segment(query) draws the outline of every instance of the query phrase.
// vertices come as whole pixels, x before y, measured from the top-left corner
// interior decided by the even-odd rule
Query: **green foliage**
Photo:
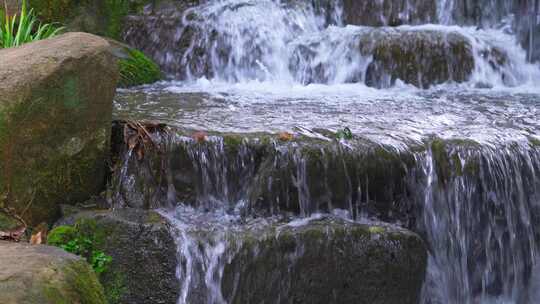
[[[123,87],[127,87],[151,83],[158,81],[162,78],[161,72],[159,66],[145,55],[145,54],[137,50],[131,49],[128,52],[128,58],[119,61],[120,69],[120,75],[121,77],[119,86]]]
[[[106,271],[108,266],[112,261],[112,257],[99,250],[93,250],[90,259],[90,263],[96,273],[102,273]]]
[[[77,237],[77,232],[75,228],[71,226],[64,225],[55,228],[48,234],[47,239],[48,244],[51,245],[59,247],[69,242],[73,239]]]
[[[112,261],[112,257],[97,249],[97,242],[96,235],[89,231],[88,224],[83,221],[78,221],[75,226],[61,226],[57,227],[50,232],[47,242],[50,245],[56,246],[74,254],[84,257],[92,267],[97,274],[105,272],[108,266]]]
[[[7,13],[0,15],[0,48],[6,48],[19,46],[26,43],[49,38],[55,36],[63,31],[63,27],[59,27],[55,24],[41,23],[38,20],[33,10],[34,9],[27,10],[26,1],[23,1],[21,12],[10,17]]]
[[[69,19],[74,13],[74,8],[78,5],[82,4],[83,1],[63,0],[28,0],[29,6],[34,9],[40,19],[41,20],[47,22],[59,22],[65,24],[69,21]]]
[[[106,36],[116,39],[120,38],[122,30],[122,26],[123,20],[129,13],[130,9],[129,1],[125,0],[105,0],[106,6],[107,21]]]
[[[342,139],[349,140],[353,138],[352,132],[351,132],[350,128],[346,127],[345,128],[337,131],[336,134],[336,138],[338,139]]]

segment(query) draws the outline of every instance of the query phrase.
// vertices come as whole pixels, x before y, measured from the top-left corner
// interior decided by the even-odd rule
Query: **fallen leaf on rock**
[[[30,240],[30,244],[35,245],[44,243],[43,236],[42,232],[40,231],[32,235]]]
[[[202,131],[198,131],[193,134],[192,133],[192,137],[197,143],[203,142],[207,140],[208,134],[206,132]]]
[[[280,132],[278,136],[279,138],[279,140],[284,141],[291,141],[293,138],[294,137],[293,134],[286,132]]]
[[[30,243],[33,245],[40,244],[45,244],[47,239],[48,227],[46,223],[42,223],[35,228],[33,233],[30,239]]]

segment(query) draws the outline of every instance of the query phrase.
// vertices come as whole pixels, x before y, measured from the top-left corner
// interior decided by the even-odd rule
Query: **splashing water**
[[[334,4],[318,7],[302,3],[265,0],[225,0],[208,2],[184,11],[181,18],[174,14],[170,22],[177,22],[174,33],[168,33],[171,29],[152,22],[142,24],[149,27],[146,32],[166,31],[159,37],[165,41],[158,48],[144,43],[147,38],[138,36],[139,28],[127,29],[125,40],[153,54],[167,71],[191,82],[202,77],[209,78],[212,82],[243,83],[254,81],[282,84],[305,84],[314,83],[337,84],[354,82],[368,84],[368,74],[373,74],[374,64],[384,58],[378,58],[385,48],[393,47],[377,43],[384,36],[392,35],[396,37],[410,32],[425,33],[427,41],[435,41],[440,34],[445,44],[451,45],[450,33],[464,39],[463,43],[471,45],[474,68],[468,82],[473,86],[479,83],[491,86],[513,86],[530,84],[540,80],[539,68],[527,63],[527,54],[519,45],[509,26],[495,29],[482,29],[447,26],[455,23],[451,14],[460,8],[453,0],[439,1],[440,19],[444,25],[430,26],[406,26],[385,29],[357,26],[343,26],[342,14],[343,4],[339,1]],[[510,9],[505,6],[501,8],[489,2],[502,16]],[[384,57],[386,63],[399,62],[399,57]],[[413,52],[423,52],[425,56],[431,56],[428,49],[420,50],[413,49]],[[450,61],[447,66],[451,70],[457,67]],[[428,77],[425,72],[420,71],[418,77]],[[465,56],[461,54],[447,54],[441,56]],[[406,49],[406,40],[399,44]],[[409,4],[403,9],[411,9]],[[444,80],[452,80],[451,76]]]
[[[387,200],[394,205],[408,200],[418,220],[410,227],[424,236],[430,251],[428,273],[423,290],[422,304],[479,303],[538,303],[538,245],[536,224],[540,213],[540,152],[536,143],[540,138],[539,88],[540,70],[534,61],[535,32],[540,21],[533,1],[463,0],[437,0],[435,15],[423,19],[413,16],[422,1],[375,1],[374,7],[398,9],[398,13],[382,11],[372,18],[377,24],[347,25],[349,1],[211,0],[196,6],[150,10],[142,17],[133,17],[134,25],[125,32],[126,41],[153,56],[172,79],[155,85],[120,91],[115,107],[118,118],[150,118],[188,129],[207,129],[223,132],[279,132],[283,130],[325,139],[318,129],[336,131],[346,125],[363,138],[398,154],[399,182],[384,179],[388,187],[400,195]],[[209,303],[228,303],[221,291],[224,265],[234,254],[237,246],[227,233],[245,225],[243,215],[250,212],[249,201],[261,156],[244,144],[234,156],[229,153],[223,138],[210,137],[208,145],[194,145],[190,139],[174,138],[174,144],[187,152],[184,162],[192,166],[196,181],[194,207],[180,206],[175,214],[163,212],[177,227],[179,266],[177,275],[182,281],[180,304],[203,298]],[[375,199],[374,181],[381,176],[368,176],[366,167],[346,164],[344,160],[356,147],[341,143],[340,148],[326,151],[315,176],[309,169],[309,158],[298,148],[273,146],[277,151],[272,162],[264,163],[283,175],[267,180],[263,187],[274,194],[269,213],[274,215],[287,208],[302,218],[323,212],[339,214],[351,221],[373,216],[369,208]],[[456,147],[438,147],[434,138],[461,143]],[[121,170],[127,188],[137,184],[135,177]],[[341,183],[338,191],[331,184],[337,167]],[[192,228],[203,224],[211,233],[202,236]],[[345,199],[333,202],[336,192],[346,193]],[[182,173],[169,172],[169,179],[182,178]],[[368,158],[358,157],[356,164],[364,164]],[[176,204],[174,190],[167,201]],[[291,224],[304,223],[301,218]]]

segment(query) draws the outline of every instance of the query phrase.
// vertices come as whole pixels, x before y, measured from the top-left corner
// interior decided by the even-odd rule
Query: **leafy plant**
[[[59,247],[67,251],[85,258],[89,264],[93,267],[94,271],[98,274],[105,272],[108,266],[112,261],[112,257],[106,254],[102,251],[96,248],[97,242],[93,235],[86,232],[84,228],[81,230],[81,222],[79,222],[74,226],[61,226],[57,227],[51,231],[48,237],[48,244]]]
[[[342,139],[349,140],[353,138],[353,135],[350,129],[351,128],[346,127],[342,129],[337,131],[336,134],[336,138],[338,139]]]
[[[162,75],[159,66],[140,51],[132,49],[128,50],[128,58],[119,61],[120,69],[120,87],[127,87],[151,83],[155,82],[161,79]]]
[[[28,11],[26,1],[23,1],[20,14],[16,14],[12,16],[8,15],[7,11],[0,15],[0,48],[7,48],[19,46],[26,43],[53,37],[63,31],[64,27],[59,27],[53,23],[43,23],[39,22],[32,8]]]
[[[96,273],[102,273],[106,271],[108,266],[108,264],[112,262],[112,257],[99,250],[95,250],[97,251],[93,251],[90,259],[90,263]]]

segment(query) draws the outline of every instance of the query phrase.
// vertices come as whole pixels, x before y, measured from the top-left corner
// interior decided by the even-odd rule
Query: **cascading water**
[[[227,270],[244,245],[234,236],[273,225],[283,226],[302,218],[331,216],[357,222],[375,220],[396,223],[421,234],[429,250],[427,273],[422,292],[422,304],[484,303],[537,304],[539,231],[535,226],[540,219],[540,67],[535,63],[540,19],[537,1],[464,0],[334,1],[211,0],[191,5],[174,2],[147,7],[142,15],[131,17],[124,39],[152,56],[172,78],[159,84],[120,91],[116,104],[116,116],[122,119],[153,119],[173,125],[173,131],[158,141],[166,151],[138,163],[132,151],[126,151],[123,167],[114,179],[119,201],[128,206],[161,206],[181,204],[175,212],[162,211],[177,227],[179,264],[177,274],[182,283],[179,303],[237,303],[239,275],[228,276]],[[287,131],[304,138],[307,143],[260,139],[261,133]],[[202,140],[178,135],[201,129],[219,132]],[[355,139],[333,141],[336,132],[346,126],[351,129]],[[293,264],[306,254],[301,245],[283,259]],[[289,281],[275,301],[286,302]],[[252,133],[239,139],[226,136],[230,133]]]
[[[227,0],[223,1],[210,1],[187,10],[181,15],[165,15],[143,24],[149,28],[141,31],[137,26],[127,30],[125,40],[153,54],[167,71],[181,78],[193,81],[201,77],[227,82],[266,81],[277,83],[364,83],[381,86],[377,83],[371,84],[365,79],[376,72],[376,65],[382,61],[392,65],[381,72],[392,78],[425,77],[443,79],[430,79],[435,84],[450,80],[460,81],[469,80],[474,85],[480,80],[491,85],[519,85],[535,79],[540,79],[537,67],[532,68],[526,64],[526,55],[511,34],[505,33],[509,28],[502,19],[493,17],[502,28],[498,30],[487,29],[481,30],[448,26],[387,28],[383,30],[369,27],[342,26],[341,13],[344,5],[338,1],[317,8],[305,3],[272,1]],[[405,72],[393,71],[407,52],[418,52],[408,49],[419,45],[407,45],[407,41],[397,40],[397,44],[381,41],[387,35],[401,36],[410,32],[417,36],[423,34],[419,42],[425,44],[423,58],[441,56],[456,60],[445,62],[424,62],[424,64],[443,65],[441,69],[459,69],[455,61],[473,61],[474,68],[471,76],[429,75],[424,70],[412,71],[415,75],[409,75]],[[461,16],[458,2],[448,0],[439,2],[440,12],[438,17],[445,24],[455,24],[455,14]],[[161,30],[166,31],[161,35],[165,40],[156,45],[144,43],[148,40],[144,34]],[[499,5],[487,0],[487,5],[498,9],[491,10],[507,16],[508,5]],[[433,49],[454,47],[454,42],[461,50],[443,54],[433,53]],[[156,25],[157,19],[175,23],[173,28]],[[403,55],[386,53],[397,47],[402,48]],[[463,41],[456,42],[449,37],[450,33],[459,36]],[[402,9],[409,10],[416,5],[411,4]],[[443,47],[435,42],[442,38]]]

